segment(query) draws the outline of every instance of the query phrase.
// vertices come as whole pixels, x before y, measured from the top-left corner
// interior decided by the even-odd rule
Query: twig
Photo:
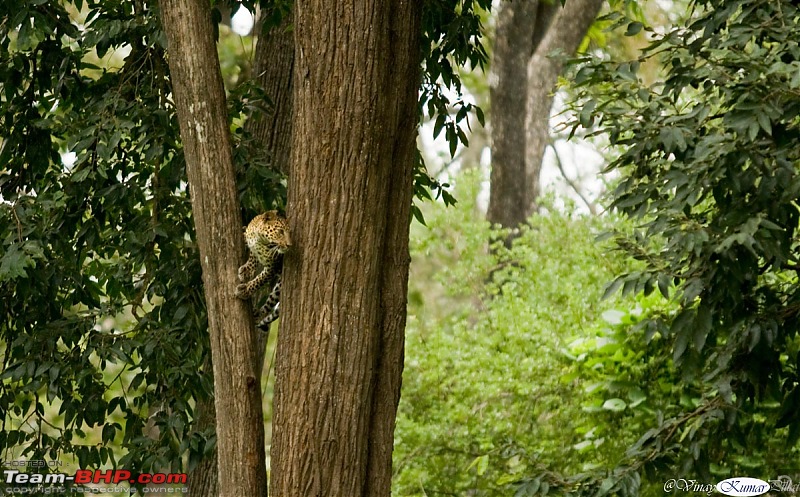
[[[567,184],[574,190],[579,197],[586,205],[592,215],[597,215],[597,206],[585,196],[578,185],[571,179],[569,177],[565,171],[558,151],[553,140],[551,138],[549,145],[554,152],[557,166]]]
[[[16,203],[11,203],[13,204],[9,204],[9,206],[15,219],[16,223],[17,230],[19,243],[22,244],[23,240],[22,236],[21,223],[21,222],[16,211]]]

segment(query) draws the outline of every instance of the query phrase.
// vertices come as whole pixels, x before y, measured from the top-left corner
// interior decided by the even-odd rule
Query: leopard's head
[[[270,251],[274,251],[280,253],[285,253],[291,245],[291,240],[289,234],[288,221],[273,210],[261,214],[255,217],[248,226],[245,233],[246,240],[251,250],[259,246]]]

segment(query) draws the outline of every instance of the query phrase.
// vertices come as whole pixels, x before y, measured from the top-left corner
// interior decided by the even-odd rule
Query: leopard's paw
[[[248,290],[246,282],[241,284],[237,285],[235,292],[235,296],[240,299],[245,300],[250,298],[251,294]]]

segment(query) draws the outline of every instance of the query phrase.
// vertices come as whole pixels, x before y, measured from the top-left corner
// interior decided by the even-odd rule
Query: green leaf
[[[486,472],[488,468],[489,456],[484,454],[483,456],[479,457],[479,461],[476,468],[478,476],[483,476]]]
[[[434,125],[433,136],[434,139],[438,137],[442,130],[446,122],[446,114],[439,114],[437,117]]]
[[[603,409],[615,412],[620,412],[624,410],[627,406],[626,402],[619,398],[612,398],[605,401],[602,406]]]
[[[642,403],[647,400],[647,396],[640,388],[635,388],[628,393],[628,398],[632,401],[629,403],[629,407],[634,408]]]
[[[597,103],[595,100],[590,100],[585,103],[579,115],[579,121],[582,126],[587,129],[591,127],[593,123],[593,113]]]
[[[800,88],[800,67],[795,66],[790,83],[790,88],[795,89]]]
[[[694,323],[693,343],[694,347],[698,352],[702,351],[709,333],[711,331],[713,314],[710,305],[701,305],[698,310]]]
[[[600,300],[606,300],[612,295],[622,286],[624,278],[623,276],[620,276],[611,283],[606,287]]]
[[[692,322],[695,314],[694,309],[685,309],[677,316],[673,322],[670,330],[676,337],[673,350],[673,360],[676,361],[682,357],[688,345],[692,330],[688,325]]]
[[[423,215],[421,211],[418,206],[412,204],[411,209],[412,214],[415,219],[422,225],[426,225],[426,223]]]
[[[116,429],[113,423],[108,423],[103,426],[102,433],[102,442],[107,443],[113,440],[115,435]]]
[[[659,291],[664,298],[669,299],[669,289],[671,282],[669,276],[665,274],[660,274],[657,279],[657,284]]]
[[[489,458],[488,454],[484,454],[475,458],[472,462],[468,467],[467,470],[471,469],[474,467],[476,468],[476,472],[478,476],[482,476],[488,468],[488,462]]]
[[[757,138],[759,130],[759,123],[756,121],[751,121],[748,127],[748,136],[751,141],[753,141]]]
[[[615,480],[611,478],[605,478],[602,482],[596,494],[597,497],[601,497],[606,495],[613,487],[615,483]]]
[[[758,112],[757,115],[757,119],[760,126],[768,135],[772,136],[772,128],[770,120],[768,116],[762,112]]]
[[[633,36],[637,34],[643,29],[643,25],[641,22],[635,21],[628,24],[627,29],[625,33],[625,36]]]
[[[32,21],[31,19],[26,18],[22,23],[17,33],[17,48],[21,51],[28,51],[32,49],[36,42],[34,35]]]
[[[476,115],[476,116],[481,126],[485,127],[485,118],[483,110],[480,107],[476,106],[474,107]]]
[[[445,137],[448,144],[451,158],[455,156],[458,144],[458,138],[455,126],[456,125],[452,123],[448,123],[445,127]]]
[[[34,265],[33,259],[21,249],[17,243],[13,243],[0,260],[0,282],[9,281],[27,276],[25,269]]]

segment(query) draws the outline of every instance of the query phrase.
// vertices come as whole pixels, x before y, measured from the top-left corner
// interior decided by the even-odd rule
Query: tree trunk
[[[254,67],[256,78],[274,104],[273,114],[265,116],[258,116],[248,121],[245,126],[253,135],[259,147],[267,151],[272,160],[273,167],[287,174],[291,145],[292,121],[292,70],[294,58],[294,42],[293,33],[288,29],[292,22],[292,16],[287,16],[279,27],[272,29],[269,33],[259,35],[256,44]],[[216,449],[213,455],[202,460],[189,475],[189,496],[194,497],[215,497],[219,491],[219,485],[217,467],[217,454]],[[196,430],[204,430],[215,425],[213,400],[198,403],[196,410]],[[257,361],[256,371],[261,372],[263,368],[264,356],[268,333],[257,332],[256,341]]]
[[[412,0],[361,1],[336,10],[323,0],[298,0],[295,7],[294,127],[288,208],[293,247],[285,256],[281,330],[278,340],[274,405],[271,491],[278,496],[388,496],[390,492],[392,439],[402,371],[406,296],[409,258],[408,237],[417,115],[416,103],[419,80],[419,55],[420,3]]]
[[[238,266],[245,261],[238,197],[232,161],[224,90],[217,57],[208,2],[200,0],[161,0],[160,5],[163,26],[169,42],[169,63],[175,103],[180,125],[198,245],[202,266],[213,361],[220,496],[266,495],[266,480],[259,376],[256,370],[254,324],[248,303],[234,297]]]
[[[538,2],[533,0],[502,1],[497,14],[496,34],[489,80],[491,107],[491,157],[490,196],[487,217],[490,222],[505,227],[515,227],[527,218],[526,210],[530,197],[528,184],[520,178],[525,178],[525,109],[523,104],[527,90],[527,62],[532,50],[531,28],[535,23]]]
[[[490,82],[492,141],[492,169],[490,181],[490,201],[487,216],[491,222],[511,229],[524,222],[537,209],[536,200],[539,194],[539,179],[545,147],[549,142],[549,118],[555,84],[563,68],[563,59],[546,57],[559,48],[563,54],[570,55],[574,53],[598,12],[602,0],[568,0],[562,9],[558,2],[548,3],[532,0],[515,0],[502,2],[498,16]]]
[[[291,27],[294,18],[290,14],[282,20],[281,25],[272,29],[269,33],[260,35],[257,42],[254,65],[254,75],[274,104],[273,112],[266,116],[259,115],[247,122],[246,127],[252,133],[259,147],[266,151],[271,158],[273,168],[288,176],[291,146],[293,94],[292,96],[292,78],[294,62],[294,39]]]

